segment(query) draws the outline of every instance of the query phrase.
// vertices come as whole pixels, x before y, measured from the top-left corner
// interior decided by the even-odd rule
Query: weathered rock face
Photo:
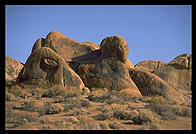
[[[174,101],[178,103],[180,103],[184,102],[184,100],[183,96],[179,93],[165,81],[158,76],[154,74],[143,70],[135,69],[129,69],[129,72],[132,79],[137,86],[141,93],[145,96],[152,95],[156,95],[163,96],[168,99]]]
[[[129,89],[139,96],[141,96],[140,92],[139,91],[134,83],[129,76],[128,68],[132,68],[132,64],[128,59],[127,57],[128,53],[128,46],[126,42],[122,37],[118,36],[112,36],[104,39],[101,43],[101,51],[100,56],[96,59],[89,63],[81,64],[78,66],[78,70],[77,72],[80,76],[87,87],[92,88],[107,88],[111,90],[116,90]]]
[[[33,47],[33,48],[32,52],[19,75],[16,82],[20,83],[22,82],[28,84],[34,84],[38,86],[43,88],[47,88],[56,85],[61,85],[67,87],[77,87],[84,88],[84,85],[82,81],[78,75],[70,68],[61,56],[60,56],[50,48],[48,47]],[[38,44],[40,43],[35,42]]]
[[[100,43],[101,49],[101,54],[102,58],[107,58],[112,57],[119,61],[126,63],[125,62],[128,56],[129,50],[127,42],[120,36],[111,36],[109,37],[108,37],[102,40],[101,45]]]
[[[163,67],[163,65],[164,67],[166,63],[162,61],[150,60],[144,60],[146,61],[142,61],[135,65],[134,68],[138,69],[142,69],[142,70],[150,72],[154,72],[155,70],[159,70],[158,69]]]
[[[19,62],[15,60],[10,57],[6,56],[5,59],[6,57],[5,61],[6,59],[5,63],[6,67],[5,72],[5,79],[9,81],[15,80],[18,76],[18,75],[23,67],[23,66],[24,65]]]
[[[162,67],[154,72],[157,75],[166,81],[173,87],[179,89],[191,90],[192,74],[192,56],[189,54],[184,54],[177,56],[175,59],[169,62],[163,67]]]
[[[43,46],[48,47],[50,47],[52,49],[57,53],[66,61],[72,61],[73,59],[73,58],[85,55],[91,52],[100,48],[99,46],[92,42],[85,42],[81,43],[65,36],[62,34],[56,31],[53,31],[48,34],[44,43],[43,42]],[[90,57],[85,57],[88,58]]]
[[[128,70],[122,62],[118,61],[112,57],[112,58],[103,59],[96,63],[88,64],[84,64],[80,65],[78,69],[78,73],[84,82],[87,87],[92,88],[107,88],[111,90],[120,90],[128,88],[130,88],[130,90],[137,91],[138,94],[136,95],[140,96],[141,95],[139,91],[136,86],[132,80],[129,76],[129,74]]]

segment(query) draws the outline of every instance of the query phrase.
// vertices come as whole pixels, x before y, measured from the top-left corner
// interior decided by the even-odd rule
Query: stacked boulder
[[[60,85],[64,87],[78,87],[82,89],[105,88],[109,90],[125,91],[134,96],[139,97],[151,95],[161,95],[168,99],[179,103],[184,101],[183,95],[180,94],[176,89],[180,88],[189,90],[191,87],[191,72],[192,68],[191,59],[191,55],[187,54],[180,55],[170,62],[166,63],[161,61],[150,60],[141,62],[134,66],[128,58],[129,48],[127,43],[123,37],[119,36],[111,36],[103,39],[100,45],[98,45],[93,42],[83,42],[81,43],[65,36],[57,31],[53,31],[47,35],[46,39],[42,38],[38,39],[33,46],[31,54],[17,77],[17,83],[33,84],[40,87],[45,88],[57,85]]]

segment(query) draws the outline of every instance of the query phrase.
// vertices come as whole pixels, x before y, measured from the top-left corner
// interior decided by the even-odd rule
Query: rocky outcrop
[[[145,96],[156,96],[156,95],[165,97],[166,98],[175,102],[180,103],[184,102],[184,97],[179,93],[165,81],[158,76],[154,74],[147,71],[136,69],[129,69],[129,72],[132,79],[137,86],[141,93]]]
[[[37,48],[33,50],[27,61],[24,66],[17,79],[17,83],[33,84],[43,88],[47,88],[56,85],[61,85],[65,87],[77,87],[84,88],[84,85],[82,81],[78,75],[70,68],[61,56],[54,52],[51,48],[47,47],[40,47],[42,48],[37,47]]]
[[[192,74],[192,56],[189,54],[183,54],[178,56],[171,61],[167,63],[164,67],[162,67],[154,72],[157,75],[166,81],[173,87],[177,89],[180,89],[191,90]]]
[[[154,71],[159,69],[163,67],[163,65],[164,67],[166,63],[162,61],[150,60],[144,60],[146,61],[142,61],[135,65],[134,68],[139,69],[150,72],[154,72]]]
[[[82,64],[79,65],[77,73],[78,73],[83,81],[87,87],[92,88],[107,88],[110,90],[117,90],[128,89],[138,95],[135,96],[141,96],[141,95],[137,87],[129,76],[128,68],[132,68],[131,67],[127,67],[128,45],[124,39],[122,37],[118,36],[112,36],[104,39],[101,43],[101,52],[99,57],[90,63]]]
[[[11,81],[15,80],[18,76],[18,75],[23,67],[23,64],[15,60],[10,57],[6,56],[5,59],[5,67],[6,65],[5,70],[5,80],[7,81]]]
[[[38,39],[33,46],[31,54],[19,74],[17,79],[17,83],[33,84],[40,87],[47,88],[52,86],[59,85],[66,87],[80,87],[83,91],[83,95],[87,97],[90,92],[93,88],[106,88],[109,90],[116,90],[123,93],[139,97],[147,95],[160,95],[170,100],[178,102],[178,103],[183,102],[183,96],[176,91],[173,87],[178,88],[189,89],[191,84],[191,72],[192,68],[191,59],[191,55],[185,54],[177,57],[169,63],[165,63],[161,61],[149,60],[138,63],[135,68],[128,58],[129,48],[127,42],[120,36],[111,36],[102,40],[100,46],[93,42],[83,42],[81,43],[65,36],[57,31],[53,31],[47,35],[46,39],[42,38]]]

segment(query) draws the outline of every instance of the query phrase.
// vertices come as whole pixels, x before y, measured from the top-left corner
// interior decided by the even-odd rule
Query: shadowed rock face
[[[129,71],[130,75],[134,82],[137,86],[142,94],[142,95],[146,96],[151,95],[156,95],[163,96],[168,99],[174,101],[178,103],[180,103],[184,102],[184,100],[183,96],[179,93],[165,81],[158,76],[154,74],[143,70],[133,69],[129,69]]]
[[[6,65],[5,72],[5,79],[9,81],[15,80],[18,76],[18,75],[23,67],[23,66],[24,65],[19,62],[15,60],[10,57],[6,56],[5,59],[6,59],[5,64]]]
[[[155,71],[154,73],[166,81],[173,87],[179,89],[191,90],[192,74],[192,56],[189,54],[183,54],[178,56],[171,61],[169,62],[163,67]]]

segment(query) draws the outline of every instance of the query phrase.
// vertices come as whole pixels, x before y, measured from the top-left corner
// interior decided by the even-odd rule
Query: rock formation
[[[167,63],[164,67],[162,67],[154,72],[155,74],[159,76],[166,81],[173,87],[177,89],[180,89],[191,90],[192,74],[192,56],[189,54],[183,54],[178,56],[171,61]]]
[[[11,81],[15,80],[18,76],[18,75],[23,67],[23,64],[15,60],[10,57],[6,56],[5,59],[5,66],[6,64],[5,71],[5,78],[7,81]]]
[[[104,39],[101,43],[101,53],[99,57],[90,63],[82,64],[79,65],[77,74],[78,73],[87,87],[92,88],[107,88],[110,90],[115,90],[130,89],[130,91],[137,92],[137,96],[141,96],[141,95],[137,87],[129,76],[128,68],[126,62],[127,64],[128,58],[127,58],[129,50],[128,49],[128,45],[124,39],[122,37],[118,36],[112,36]]]
[[[144,60],[146,61],[142,61],[138,63],[134,66],[134,68],[144,70],[150,72],[154,72],[155,70],[159,70],[158,69],[163,67],[163,65],[164,67],[166,63],[162,61],[150,60]]]
[[[129,48],[127,42],[120,36],[111,36],[103,39],[100,46],[93,42],[79,42],[69,38],[56,31],[48,33],[46,39],[40,37],[33,46],[31,54],[17,77],[17,74],[12,77],[17,79],[17,83],[32,84],[43,88],[47,88],[52,86],[59,85],[66,87],[79,87],[84,90],[82,95],[87,96],[92,88],[107,88],[108,91],[115,90],[138,97],[149,95],[160,95],[170,100],[180,103],[184,101],[183,97],[176,89],[180,88],[183,89],[191,89],[192,56],[188,54],[184,54],[177,57],[173,60],[167,63],[160,61],[151,60],[143,61],[134,66],[128,58]],[[6,79],[10,79],[8,75],[7,70],[6,75]]]
[[[141,94],[136,86],[129,76],[128,68],[133,68],[132,63],[128,60],[127,56],[129,51],[127,42],[123,38],[119,36],[113,36],[105,38],[102,42],[100,46],[92,42],[85,42],[81,43],[67,37],[56,31],[54,31],[49,33],[45,39],[41,38],[36,41],[32,49],[32,52],[28,59],[17,80],[18,83],[23,82],[23,83],[36,84],[41,86],[46,87],[58,84],[66,86],[78,86],[83,88],[85,84],[89,88],[93,88],[106,87],[111,90],[129,89],[139,96],[141,96]]]
[[[156,96],[156,95],[165,97],[166,98],[169,100],[176,101],[174,102],[180,103],[184,102],[184,100],[183,96],[179,93],[173,88],[165,81],[158,76],[154,74],[147,71],[136,69],[129,69],[130,75],[134,82],[137,86],[142,94],[142,95],[147,96]]]
[[[61,56],[54,52],[51,48],[47,47],[33,47],[33,48],[32,52],[24,66],[19,75],[17,79],[17,83],[21,83],[21,82],[29,84],[33,84],[37,85],[41,87],[49,87],[55,85],[61,85],[67,87],[77,87],[84,88],[84,85],[82,81],[78,75],[70,68]],[[38,43],[36,42],[35,46]]]

